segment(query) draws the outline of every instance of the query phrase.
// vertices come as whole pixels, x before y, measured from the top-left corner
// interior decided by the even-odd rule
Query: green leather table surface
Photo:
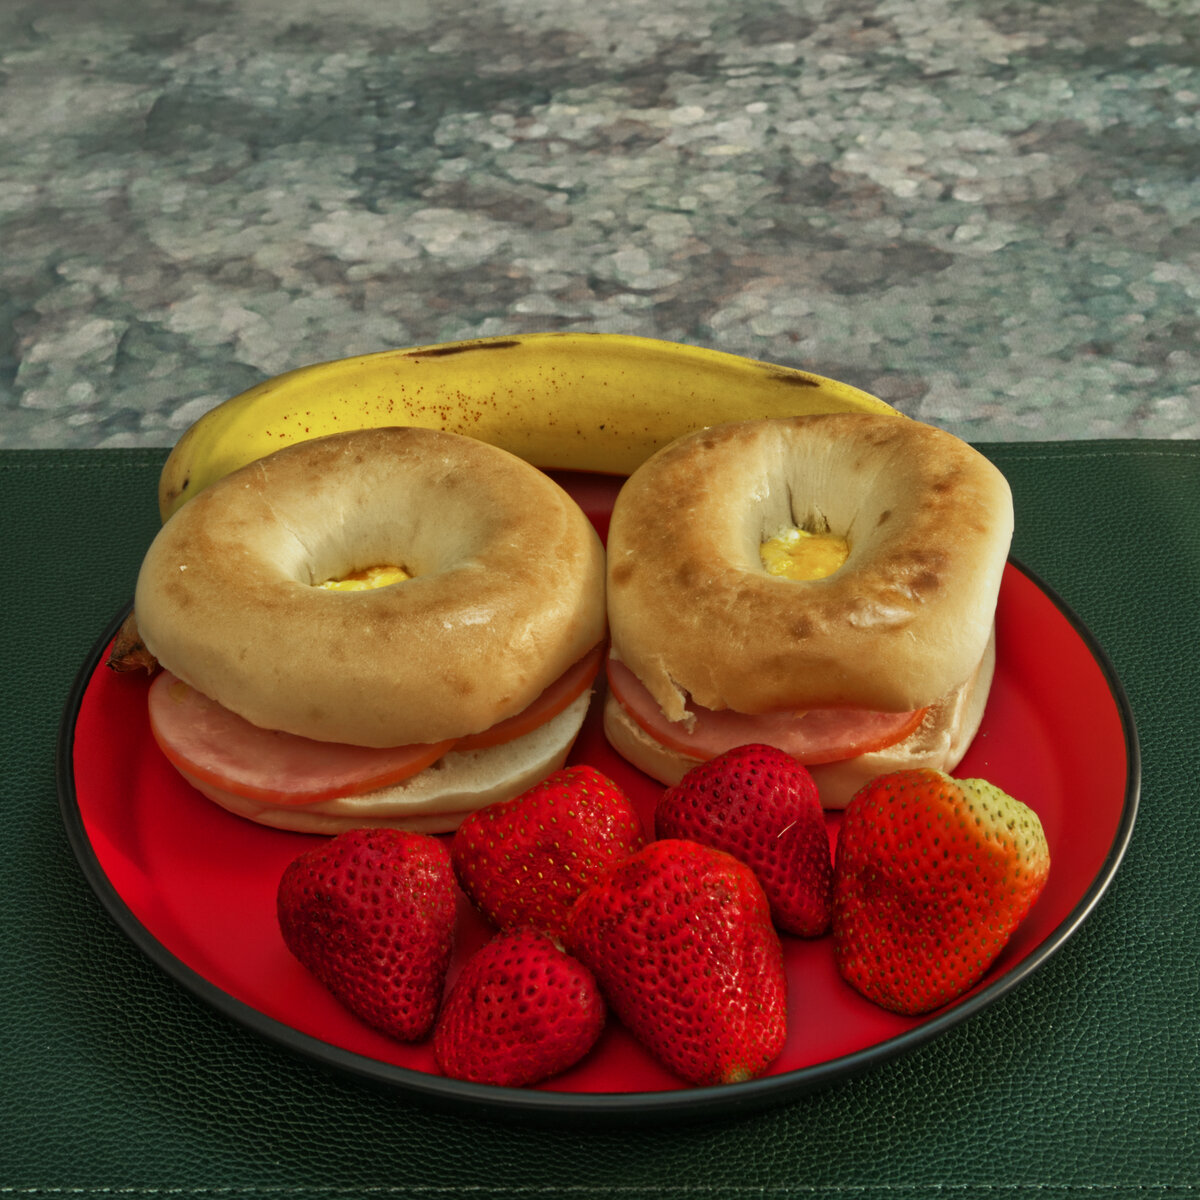
[[[1191,442],[1062,442],[984,446],[1012,481],[1018,514],[1014,554],[1062,596],[1105,647],[1133,705],[1142,748],[1142,803],[1126,859],[1111,888],[1073,939],[1035,974],[987,1010],[928,1045],[830,1089],[764,1111],[694,1124],[552,1129],[425,1110],[402,1096],[335,1076],[227,1021],[161,972],[118,930],[86,883],[68,844],[58,809],[54,770],[57,725],[75,673],[110,618],[128,601],[140,556],[158,524],[153,496],[163,453],[152,451],[13,451],[0,454],[8,649],[3,677],[3,829],[0,857],[0,1196],[369,1197],[783,1197],[1162,1197],[1200,1193],[1200,670],[1200,444]]]

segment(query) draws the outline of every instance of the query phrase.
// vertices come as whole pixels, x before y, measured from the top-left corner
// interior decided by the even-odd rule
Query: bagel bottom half
[[[210,800],[234,813],[269,827],[298,832],[333,835],[353,828],[380,826],[430,834],[452,832],[471,811],[518,795],[564,764],[586,716],[592,693],[590,688],[549,721],[524,735],[494,747],[449,753],[411,778],[387,787],[309,805],[271,804],[246,798],[180,772],[186,780]]]
[[[959,764],[978,731],[983,718],[995,671],[995,637],[994,630],[977,668],[964,684],[930,705],[920,725],[909,736],[885,748],[842,761],[809,766],[825,809],[843,809],[863,784],[880,775],[902,769],[929,767],[950,772]],[[641,728],[609,692],[604,705],[604,732],[613,749],[638,769],[667,786],[677,783],[688,770],[703,761],[660,743]]]

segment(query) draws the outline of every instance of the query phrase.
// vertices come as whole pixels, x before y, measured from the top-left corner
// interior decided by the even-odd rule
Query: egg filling
[[[362,591],[385,587],[410,579],[411,575],[403,568],[390,565],[378,565],[351,572],[341,578],[327,580],[317,585],[322,589],[336,591]]]
[[[788,528],[762,542],[760,546],[760,555],[765,571],[772,576],[802,581],[821,579],[832,575],[842,566],[849,554],[849,546],[844,538],[828,533],[816,533],[798,528]]]

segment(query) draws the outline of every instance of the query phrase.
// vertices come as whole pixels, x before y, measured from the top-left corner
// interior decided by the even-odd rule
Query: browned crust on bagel
[[[683,720],[688,696],[704,707],[749,713],[844,706],[886,711],[919,709],[962,685],[980,661],[989,636],[1012,530],[1012,498],[1005,478],[983,455],[944,431],[902,417],[853,413],[754,421],[720,426],[681,438],[655,455],[627,480],[615,503],[608,539],[608,607],[613,650],[643,682],[671,720]],[[797,582],[768,576],[757,554],[760,541],[790,523],[847,537],[851,553],[841,570],[824,580]]]
[[[571,497],[545,474],[506,451],[469,438],[429,429],[389,428],[351,432],[289,446],[222,479],[190,500],[164,525],[147,553],[138,580],[135,605],[141,637],[159,661],[195,688],[258,725],[320,739],[377,747],[437,741],[480,731],[528,706],[549,683],[603,639],[605,633],[603,551],[595,530]],[[380,563],[405,566],[416,577],[388,588],[354,593],[327,592],[311,585]]]

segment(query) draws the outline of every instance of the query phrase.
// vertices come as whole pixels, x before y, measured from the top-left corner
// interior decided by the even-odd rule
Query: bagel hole
[[[849,555],[849,545],[846,537],[834,532],[829,516],[811,501],[804,512],[798,512],[793,488],[786,487],[787,516],[774,515],[764,512],[763,526],[760,533],[758,551],[762,567],[769,576],[799,581],[809,581],[827,578],[839,571]]]
[[[379,589],[412,579],[415,573],[406,566],[382,563],[332,574],[326,579],[314,581],[314,586],[328,591],[343,592],[353,592]]]
[[[341,505],[331,504],[312,520],[306,530],[304,571],[313,586],[348,580],[350,587],[322,589],[345,591],[379,590],[408,581],[429,580],[475,561],[494,532],[494,522],[482,521],[474,510],[467,511],[467,498],[438,496],[438,503],[425,506],[414,505],[407,494],[369,485],[371,480],[355,480],[362,492]],[[375,580],[356,580],[377,571]],[[406,578],[386,574],[401,571]]]
[[[849,546],[846,539],[831,532],[826,523],[824,528],[812,529],[795,525],[786,526],[763,538],[759,546],[759,555],[764,569],[769,576],[799,581],[810,581],[828,578],[840,570],[849,555]]]
[[[856,509],[844,503],[845,486],[838,486],[831,463],[824,458],[799,460],[785,453],[781,446],[778,460],[767,470],[753,497],[760,519],[757,542],[758,559],[762,570],[771,577],[803,582],[821,580],[836,574],[850,557],[850,530],[855,521]],[[834,497],[832,510],[817,498]]]

